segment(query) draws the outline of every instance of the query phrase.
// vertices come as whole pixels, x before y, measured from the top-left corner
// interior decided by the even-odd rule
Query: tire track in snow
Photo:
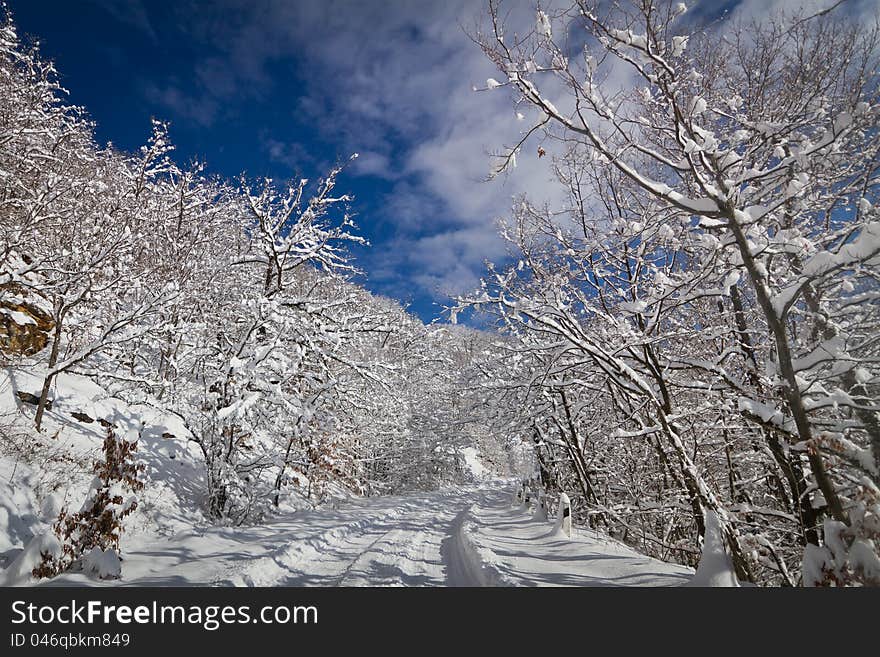
[[[406,506],[406,512],[402,513],[397,523],[377,536],[356,555],[337,582],[338,586],[442,586],[446,584],[447,565],[443,553],[443,545],[453,529],[462,493],[445,493],[439,500],[435,497],[414,498]],[[442,506],[431,506],[425,502],[442,502]]]
[[[495,580],[487,577],[464,528],[474,526],[467,510],[490,497],[486,489],[467,488],[438,492],[358,500],[336,507],[290,514],[265,525],[236,528],[206,528],[183,533],[157,543],[143,544],[130,553],[128,585],[296,586],[392,586],[497,585]]]
[[[389,509],[378,515],[367,515],[362,519],[322,531],[315,535],[305,538],[297,531],[289,531],[286,544],[265,555],[251,561],[237,574],[217,584],[233,586],[286,586],[309,585],[331,585],[337,574],[339,561],[333,558],[334,553],[348,546],[359,545],[358,537],[366,535],[370,528],[380,522],[388,522],[400,514],[398,509]]]
[[[468,535],[476,530],[472,513],[473,504],[469,504],[456,516],[449,536],[445,539],[441,550],[446,567],[446,585],[452,587],[477,587],[508,586],[512,585],[492,563],[492,559],[482,552]]]
[[[249,563],[241,572],[224,580],[223,585],[254,586],[443,586],[449,583],[449,570],[462,571],[460,560],[472,557],[448,552],[449,542],[459,530],[459,520],[474,501],[473,491],[456,491],[443,494],[422,495],[388,500],[393,506],[344,525],[333,527],[307,538],[290,533],[290,544],[281,547]],[[456,579],[465,585],[487,585],[489,581],[472,577],[466,580]]]
[[[360,552],[344,571],[336,582],[336,586],[424,586],[439,583],[423,568],[423,573],[410,573],[403,567],[406,561],[418,563],[418,559],[409,559],[412,554],[402,551],[408,543],[413,544],[412,532],[408,532],[398,529],[390,529],[380,535]],[[421,561],[425,561],[426,553],[422,550]],[[396,555],[397,559],[389,558]]]

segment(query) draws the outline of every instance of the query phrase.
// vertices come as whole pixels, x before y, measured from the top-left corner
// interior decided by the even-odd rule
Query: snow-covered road
[[[684,584],[694,572],[690,569],[649,559],[609,539],[587,534],[569,538],[552,535],[552,522],[532,520],[531,513],[512,506],[510,490],[470,488],[427,494],[358,500],[337,508],[299,513],[264,526],[245,528],[214,528],[183,532],[169,539],[131,538],[124,555],[123,585],[145,586],[233,585],[238,586],[672,586]],[[53,584],[101,584],[72,573],[53,580]]]

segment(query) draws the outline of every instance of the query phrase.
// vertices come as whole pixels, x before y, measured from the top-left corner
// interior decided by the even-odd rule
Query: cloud
[[[170,110],[178,116],[191,121],[199,125],[204,126],[212,124],[219,113],[220,107],[216,99],[206,95],[196,96],[183,90],[179,83],[172,83],[161,87],[152,83],[147,83],[144,87],[143,93],[147,100]]]
[[[478,285],[479,276],[486,261],[495,261],[505,256],[504,244],[496,237],[495,232],[489,232],[480,227],[475,227],[449,231],[435,235],[407,242],[409,263],[412,268],[412,279],[439,299],[473,290]]]
[[[380,208],[371,208],[369,220],[382,226],[384,235],[390,234],[388,249],[376,244],[363,260],[371,279],[389,290],[416,284],[425,293],[460,292],[476,283],[486,258],[504,257],[504,247],[496,233],[495,220],[508,213],[514,196],[525,193],[535,202],[558,207],[565,202],[550,165],[559,145],[535,135],[517,156],[517,168],[491,182],[485,182],[494,162],[491,154],[515,143],[534,117],[518,120],[506,87],[474,94],[472,87],[499,73],[461,27],[475,24],[486,8],[482,0],[451,0],[439,2],[329,0],[325,2],[218,0],[209,13],[195,0],[185,0],[177,4],[178,22],[205,54],[193,69],[194,85],[188,97],[178,85],[152,91],[156,100],[205,125],[236,104],[270,99],[290,105],[292,120],[335,148],[338,155],[361,154],[348,171],[354,176],[379,179],[392,185]],[[300,144],[283,134],[262,137],[263,148],[271,160],[291,167],[316,165]],[[832,1],[744,0],[734,11],[739,16],[765,16],[769,8],[825,7]],[[506,3],[507,24],[526,32],[534,27],[534,0],[512,0]],[[612,71],[605,89],[625,84],[630,73],[619,67]],[[877,5],[877,0],[858,0],[857,6]],[[704,4],[697,4],[692,15],[705,11]],[[538,144],[549,153],[538,158]],[[290,71],[289,79],[279,75],[277,70]]]
[[[157,36],[151,22],[147,11],[141,0],[88,0],[98,6],[111,15],[118,21],[135,28],[150,38],[153,42],[157,42]]]
[[[833,7],[833,11],[838,14],[847,14],[854,17],[867,18],[877,13],[880,8],[880,0],[851,0],[841,3],[836,0],[742,0],[732,13],[734,17],[751,18],[759,19],[782,12],[787,14],[802,13],[806,17],[817,14],[819,12]]]
[[[299,172],[297,176],[306,174],[311,168],[320,166],[313,153],[300,144],[296,143],[283,142],[264,134],[261,140],[262,147],[271,161],[280,164],[289,169],[291,177],[296,177],[294,172]],[[322,170],[327,167],[320,167]]]
[[[414,283],[423,293],[460,292],[476,284],[486,258],[503,257],[505,251],[494,222],[509,211],[514,196],[526,192],[537,202],[560,203],[559,189],[552,179],[551,157],[538,158],[536,138],[517,156],[518,167],[490,182],[486,181],[494,162],[491,154],[515,143],[530,123],[518,120],[507,88],[477,93],[471,89],[499,73],[461,26],[475,24],[486,5],[480,0],[449,0],[438,2],[329,0],[325,2],[218,0],[209,13],[196,0],[184,0],[176,5],[177,22],[202,54],[191,72],[193,82],[186,94],[180,84],[151,90],[151,98],[205,126],[244,103],[266,101],[289,105],[292,120],[343,157],[355,151],[361,155],[350,167],[350,174],[391,184],[382,206],[363,219],[382,224],[394,252],[377,245],[362,261],[373,281],[381,281],[382,290]],[[273,134],[260,139],[270,160],[292,167],[314,165],[291,135]],[[534,0],[507,1],[508,19],[530,31],[534,25]],[[554,145],[543,145],[552,157]],[[287,79],[277,71],[290,71]]]
[[[400,172],[394,171],[389,155],[373,151],[358,152],[358,157],[355,161],[352,167],[352,171],[355,175],[364,176],[370,176],[390,180],[395,180],[400,178]]]
[[[369,256],[371,280],[384,279],[388,285],[407,278],[435,296],[438,290],[460,291],[475,284],[487,256],[504,253],[493,222],[507,212],[513,195],[525,190],[545,201],[551,192],[549,158],[540,161],[536,153],[521,153],[516,171],[491,183],[485,182],[491,168],[490,152],[516,140],[525,126],[517,121],[506,90],[475,94],[471,89],[497,71],[461,28],[484,10],[482,2],[455,0],[439,3],[415,3],[403,0],[369,3],[339,0],[322,3],[292,3],[279,0],[256,3],[223,0],[209,16],[200,16],[192,4],[184,7],[189,32],[212,53],[195,67],[200,90],[217,104],[236,101],[244,90],[251,96],[273,93],[288,83],[294,117],[343,152],[360,152],[350,171],[353,175],[375,177],[392,183],[392,190],[374,219],[393,226],[394,255],[377,251]],[[263,141],[270,159],[287,164],[301,163],[303,154],[281,134]],[[287,83],[271,76],[268,69],[284,61],[295,63],[299,81]],[[534,19],[530,2],[512,3],[532,25]],[[166,100],[179,108],[182,100],[172,93]]]
[[[497,261],[506,257],[505,244],[498,238],[494,229],[486,230],[482,225],[468,228],[451,228],[432,235],[417,237],[402,236],[385,244],[375,246],[366,255],[364,260],[370,282],[381,286],[401,298],[406,298],[411,292],[419,292],[443,303],[450,296],[472,291],[478,286],[481,273],[487,261]]]

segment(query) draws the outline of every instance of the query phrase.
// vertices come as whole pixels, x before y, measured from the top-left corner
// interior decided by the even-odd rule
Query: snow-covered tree
[[[350,211],[351,196],[336,191],[342,164],[317,181],[227,180],[207,174],[204,163],[176,163],[168,125],[154,119],[148,142],[134,154],[97,144],[85,110],[69,105],[52,66],[20,41],[8,15],[0,32],[0,302],[3,323],[0,350],[20,367],[38,373],[43,388],[21,398],[37,402],[36,427],[61,420],[49,406],[52,388],[62,372],[90,377],[114,397],[179,417],[185,436],[199,447],[205,462],[205,512],[217,522],[245,524],[288,504],[316,504],[341,490],[361,495],[434,488],[471,477],[475,453],[499,457],[477,384],[484,335],[464,329],[425,325],[396,302],[373,295],[353,280],[357,270],[347,248],[359,242]]]
[[[605,429],[654,445],[663,472],[683,488],[700,534],[707,511],[717,518],[740,577],[751,578],[755,567],[772,571],[771,578],[794,584],[798,567],[779,517],[791,518],[801,547],[823,545],[823,518],[847,527],[845,546],[872,545],[876,542],[878,442],[871,333],[876,333],[876,263],[877,123],[876,32],[832,13],[780,15],[762,25],[746,23],[698,30],[683,21],[684,4],[640,2],[597,8],[583,1],[554,17],[539,12],[539,31],[510,37],[497,2],[489,5],[490,26],[476,38],[504,76],[498,86],[511,89],[520,108],[531,106],[537,119],[502,161],[502,167],[538,133],[548,148],[557,143],[556,175],[569,194],[564,216],[524,203],[503,233],[522,255],[519,266],[491,274],[484,290],[464,302],[495,309],[509,325],[520,325],[548,356],[542,387],[589,387],[619,425]],[[570,53],[560,35],[581,34],[582,52]],[[767,486],[753,491],[756,476]]]

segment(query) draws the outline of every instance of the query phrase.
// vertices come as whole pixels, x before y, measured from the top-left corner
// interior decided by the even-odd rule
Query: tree
[[[741,578],[747,566],[735,526],[755,523],[754,511],[734,519],[723,506],[744,504],[735,465],[727,466],[732,501],[723,505],[714,484],[682,442],[681,412],[694,413],[683,374],[695,378],[690,390],[707,391],[727,418],[718,429],[727,436],[737,428],[729,411],[732,401],[748,435],[760,438],[754,454],[770,453],[773,481],[787,482],[790,492],[773,494],[795,514],[804,543],[819,545],[823,516],[852,528],[851,542],[873,536],[861,516],[876,517],[877,408],[867,388],[873,380],[870,332],[876,329],[875,276],[870,272],[879,254],[874,212],[877,188],[877,29],[852,24],[831,14],[780,16],[765,24],[737,24],[722,34],[683,28],[684,4],[637,2],[596,10],[583,1],[553,17],[539,11],[536,30],[523,36],[507,34],[497,3],[489,3],[490,28],[475,38],[501,70],[518,103],[533,106],[539,118],[502,160],[502,167],[536,132],[563,146],[558,175],[570,192],[570,214],[581,221],[583,237],[573,244],[549,216],[529,219],[515,242],[529,258],[523,283],[511,272],[493,277],[498,294],[470,297],[468,303],[497,304],[532,330],[550,335],[583,354],[614,384],[616,404],[629,397],[620,413],[645,415],[644,398],[650,405],[644,428],[660,427],[693,505],[716,513]],[[556,35],[582,34],[584,52],[575,56]],[[760,532],[753,540],[777,563],[779,552]],[[712,336],[709,341],[686,333],[687,318]],[[626,80],[622,91],[606,82],[611,71]],[[778,575],[791,582],[786,564],[776,563]],[[632,229],[614,236],[614,226],[626,223]],[[608,298],[630,296],[613,308]],[[585,202],[584,189],[594,192],[593,203]],[[721,317],[707,311],[715,301]]]

